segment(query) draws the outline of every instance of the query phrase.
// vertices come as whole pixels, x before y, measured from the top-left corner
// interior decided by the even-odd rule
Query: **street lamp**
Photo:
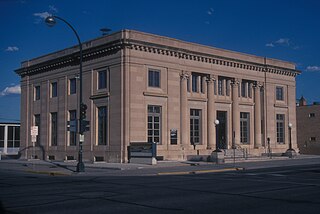
[[[289,132],[289,147],[286,152],[285,154],[290,158],[293,158],[294,155],[296,155],[296,153],[294,149],[292,147],[292,133],[291,135],[292,131],[292,125],[293,127],[292,123],[290,123],[288,124]]]
[[[220,122],[217,118],[214,123],[215,123],[216,137],[217,135],[216,140],[216,147],[215,152],[221,152],[220,147],[219,149],[219,145],[218,138],[219,140],[217,130],[218,130],[218,126]]]
[[[82,127],[84,123],[83,124],[84,118],[80,115],[84,113],[80,110],[82,109],[86,109],[84,106],[86,107],[87,106],[83,103],[82,90],[82,65],[83,57],[82,50],[82,46],[79,35],[78,34],[71,24],[62,18],[54,15],[50,15],[52,16],[48,16],[45,20],[45,22],[49,27],[53,27],[56,23],[56,19],[63,21],[66,24],[70,27],[76,36],[78,41],[78,45],[80,50],[80,58],[79,62],[80,66],[79,79],[80,84],[79,101],[79,124],[78,128],[79,136],[79,145],[78,162],[76,171],[79,172],[84,172],[85,168],[84,164],[82,160],[82,144],[84,140],[83,131],[84,133],[83,127]]]

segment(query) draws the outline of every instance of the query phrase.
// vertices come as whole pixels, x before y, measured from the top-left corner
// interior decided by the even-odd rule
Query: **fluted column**
[[[240,83],[238,79],[234,79],[232,83],[232,128],[234,137],[234,141],[235,145],[240,143],[240,121],[239,102],[239,83]]]
[[[202,77],[202,89],[203,89],[202,93],[205,94],[206,94],[207,90],[207,87],[206,82],[207,78],[206,77]]]
[[[188,120],[189,116],[188,111],[187,90],[187,82],[190,76],[191,75],[187,72],[182,72],[180,75],[180,134],[181,144],[185,146],[189,145],[189,143]]]
[[[207,129],[208,127],[207,134],[207,149],[214,149],[216,144],[216,140],[215,125],[215,120],[216,116],[215,111],[214,90],[214,86],[215,76],[211,75],[207,78],[207,95],[208,99],[207,106]]]
[[[257,82],[254,86],[254,90],[255,94],[254,99],[255,100],[254,113],[255,132],[255,136],[254,147],[257,148],[261,147],[261,95],[260,90],[261,86],[262,86],[260,82]]]

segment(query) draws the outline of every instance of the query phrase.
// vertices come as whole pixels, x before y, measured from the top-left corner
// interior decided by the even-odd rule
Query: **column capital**
[[[254,87],[256,88],[260,88],[263,87],[263,82],[257,81],[254,83]]]
[[[242,79],[234,78],[231,82],[232,85],[234,86],[238,86],[240,84],[241,80]]]
[[[206,80],[208,84],[209,83],[213,83],[217,78],[217,76],[215,75],[208,75]]]
[[[190,72],[184,71],[183,70],[180,74],[180,78],[181,80],[185,80],[189,79],[190,75],[191,75]]]

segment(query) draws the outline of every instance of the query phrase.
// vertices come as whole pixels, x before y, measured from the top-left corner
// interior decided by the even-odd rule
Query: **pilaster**
[[[256,82],[256,83],[254,86],[254,90],[255,94],[254,99],[255,103],[254,110],[254,125],[255,129],[254,131],[255,135],[254,140],[254,148],[260,148],[261,146],[261,90],[260,92],[262,85],[260,82]]]
[[[181,144],[185,146],[189,145],[188,122],[189,115],[188,112],[187,90],[187,82],[190,76],[190,73],[188,72],[183,71],[180,75],[180,134]]]
[[[232,82],[232,128],[234,141],[233,142],[234,144],[232,145],[240,144],[240,121],[239,102],[239,86],[240,80],[238,79],[234,79]]]
[[[214,122],[216,117],[215,112],[214,90],[214,82],[217,78],[215,76],[211,75],[207,78],[207,94],[208,98],[207,107],[207,126],[208,130],[207,131],[208,135],[207,140],[207,149],[214,149],[216,144],[216,139],[215,126]]]

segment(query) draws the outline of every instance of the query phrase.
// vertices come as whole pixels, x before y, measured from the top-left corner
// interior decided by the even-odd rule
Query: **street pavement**
[[[186,162],[164,161],[154,166],[148,165],[132,164],[86,163],[86,170],[83,174],[74,172],[76,163],[72,163],[16,160],[0,160],[0,213],[113,213],[244,213],[318,213],[320,209],[320,156],[300,156],[293,159],[279,157],[271,160],[267,158],[246,160],[234,163],[219,164],[200,162]]]
[[[54,176],[61,175],[77,176],[100,175],[106,174],[111,175],[159,175],[182,174],[192,174],[204,172],[217,172],[222,170],[226,171],[231,170],[243,170],[276,167],[298,165],[320,164],[320,156],[312,155],[300,155],[294,158],[282,157],[272,157],[274,158],[265,157],[242,159],[234,161],[230,160],[226,163],[218,164],[211,162],[181,161],[158,161],[158,164],[153,165],[126,163],[108,163],[104,162],[90,163],[85,163],[85,172],[79,173],[76,172],[76,168],[77,162],[62,162],[54,161],[32,160],[0,160],[0,170],[6,170],[19,171],[37,174],[45,174]]]
[[[44,174],[54,176],[80,176],[117,175],[165,175],[188,174],[205,173],[226,171],[255,169],[299,165],[307,165],[320,164],[320,156],[312,155],[300,155],[294,158],[282,157],[265,157],[242,159],[234,161],[229,159],[227,163],[219,164],[208,162],[182,161],[158,161],[158,164],[153,165],[126,163],[107,163],[103,162],[93,163],[85,163],[85,172],[77,173],[76,168],[77,162],[62,162],[54,161],[32,160],[25,160],[21,159],[15,160],[0,160],[0,170],[20,171],[35,174]]]

